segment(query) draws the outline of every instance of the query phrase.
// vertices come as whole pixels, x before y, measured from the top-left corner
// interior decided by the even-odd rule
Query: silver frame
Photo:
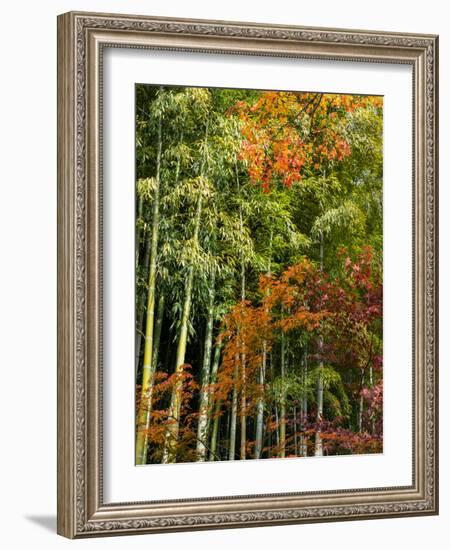
[[[58,524],[58,533],[70,538],[93,536],[222,528],[438,514],[438,391],[437,382],[438,354],[437,308],[438,196],[437,192],[438,43],[438,36],[267,25],[261,24],[70,12],[58,17]],[[118,47],[243,54],[410,64],[413,69],[413,125],[414,129],[413,204],[414,309],[413,316],[413,481],[412,486],[251,496],[104,504],[102,496],[102,159],[101,143],[102,53],[104,47]]]

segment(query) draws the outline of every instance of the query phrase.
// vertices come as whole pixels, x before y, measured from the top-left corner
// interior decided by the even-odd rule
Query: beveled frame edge
[[[437,314],[437,244],[438,203],[437,186],[438,36],[244,23],[72,12],[58,16],[58,514],[57,533],[70,538],[105,535],[220,528],[432,514],[438,513]],[[102,44],[187,50],[250,53],[257,55],[292,55],[317,58],[358,59],[409,63],[414,67],[415,125],[414,197],[415,307],[415,466],[413,487],[380,490],[331,491],[312,494],[225,498],[171,503],[153,503],[103,504],[100,456],[101,441],[100,410],[101,369],[99,364],[101,271],[98,264],[101,257],[99,213],[100,204],[99,183],[101,169],[99,151],[99,60]]]

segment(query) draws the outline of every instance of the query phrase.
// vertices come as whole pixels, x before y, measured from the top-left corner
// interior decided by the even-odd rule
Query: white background
[[[412,68],[405,65],[325,61],[247,56],[216,55],[109,48],[104,55],[104,120],[104,312],[104,497],[106,502],[128,502],[182,498],[222,496],[411,485],[412,430],[404,428],[412,422],[411,403],[412,366],[411,362],[412,260],[411,198],[412,148],[411,108],[412,104]],[[202,464],[198,463],[134,467],[134,351],[135,231],[134,208],[135,194],[134,99],[136,82],[269,88],[275,84],[285,89],[383,95],[384,157],[384,324],[384,411],[383,454],[286,460],[240,461]]]
[[[368,550],[394,546],[400,539],[403,547],[413,549],[442,548],[449,531],[450,509],[449,473],[450,445],[448,436],[450,411],[448,400],[441,399],[441,517],[399,519],[147,536],[69,542],[55,535],[56,491],[56,123],[56,14],[72,9],[78,9],[217,19],[437,33],[441,35],[441,68],[449,67],[450,33],[445,3],[437,0],[404,2],[351,0],[311,2],[294,0],[203,2],[192,0],[153,0],[151,4],[137,1],[47,1],[43,3],[16,0],[2,6],[2,85],[0,89],[1,174],[0,227],[2,257],[0,295],[2,389],[0,403],[1,432],[0,487],[1,495],[2,547],[50,549],[76,544],[86,547],[146,548],[150,545],[184,549],[223,548],[251,548],[268,549],[280,544],[301,547]],[[450,82],[447,70],[443,70],[440,83],[441,97],[441,280],[446,283],[450,276],[450,217],[448,211],[450,166],[446,152],[450,147],[450,128],[445,122],[450,119]],[[448,333],[450,328],[448,284],[441,284],[441,392],[450,385]]]

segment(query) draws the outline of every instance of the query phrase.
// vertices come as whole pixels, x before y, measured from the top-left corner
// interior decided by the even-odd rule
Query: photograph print
[[[135,88],[136,187],[135,192],[135,315],[136,465],[264,459],[301,459],[323,456],[383,453],[383,97],[298,91],[249,90],[138,84]]]

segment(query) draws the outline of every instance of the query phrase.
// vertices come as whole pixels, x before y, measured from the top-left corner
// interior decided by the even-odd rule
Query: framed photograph
[[[437,36],[71,12],[58,17],[58,533],[71,538],[111,535],[438,514],[437,266],[438,40]]]

